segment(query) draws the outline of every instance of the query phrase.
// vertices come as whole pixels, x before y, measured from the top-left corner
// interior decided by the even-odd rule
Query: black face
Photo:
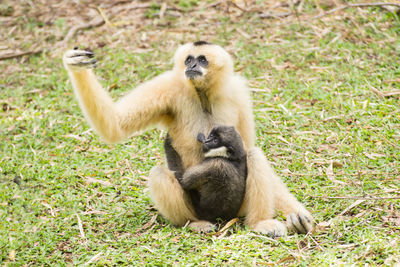
[[[222,145],[220,137],[217,133],[215,133],[212,131],[206,139],[204,134],[203,133],[199,133],[197,137],[197,140],[203,144],[203,150],[205,150],[207,151],[211,149],[221,147]]]
[[[203,75],[201,68],[207,68],[209,64],[208,60],[207,59],[204,55],[201,55],[196,58],[194,56],[190,55],[186,58],[186,59],[184,63],[187,68],[186,69],[185,74],[189,79],[193,79],[195,78]]]
[[[204,133],[199,133],[197,137],[197,140],[202,143],[202,147],[203,153],[205,153],[212,149],[218,148],[223,146],[227,147],[229,151],[233,150],[231,142],[232,141],[234,141],[230,139],[241,139],[237,135],[233,127],[227,126],[218,126],[213,128],[207,138],[206,139]]]

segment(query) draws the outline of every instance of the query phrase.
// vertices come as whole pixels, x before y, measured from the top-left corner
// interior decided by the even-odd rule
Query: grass
[[[100,62],[96,72],[115,100],[136,85],[170,68],[173,50],[168,49],[169,45],[198,38],[199,32],[213,31],[210,40],[225,46],[234,56],[236,70],[247,78],[253,89],[254,112],[257,126],[257,143],[264,151],[275,169],[296,196],[312,211],[319,225],[314,235],[292,235],[276,240],[253,233],[241,221],[229,229],[224,236],[216,236],[193,233],[184,228],[176,228],[163,219],[151,205],[146,188],[146,178],[151,168],[164,162],[161,138],[165,134],[158,130],[150,130],[116,145],[107,145],[89,128],[79,108],[58,55],[49,53],[1,62],[0,87],[2,92],[0,118],[0,260],[5,266],[36,265],[81,265],[92,261],[100,265],[303,265],[394,265],[400,263],[400,171],[400,105],[398,97],[379,97],[372,89],[387,92],[399,89],[400,24],[397,17],[376,8],[348,10],[337,15],[312,22],[293,18],[284,23],[279,20],[263,20],[251,12],[239,17],[218,13],[211,21],[196,27],[189,23],[189,36],[168,34],[168,27],[148,23],[146,30],[157,38],[147,41],[148,48],[132,53],[138,43],[125,43],[95,49]],[[316,10],[311,2],[305,1],[305,14],[315,14]],[[376,197],[370,200],[332,198],[355,196]],[[197,1],[180,1],[179,5],[189,9]],[[215,29],[208,29],[214,21],[221,21]],[[55,27],[65,27],[64,22]]]

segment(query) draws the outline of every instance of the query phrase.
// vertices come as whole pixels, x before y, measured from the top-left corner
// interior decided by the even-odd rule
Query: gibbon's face
[[[222,47],[203,41],[199,41],[194,43],[189,43],[179,47],[174,57],[175,61],[174,69],[179,72],[182,73],[185,80],[197,88],[202,89],[210,88],[217,82],[233,72],[233,64],[230,56]]]
[[[185,72],[185,76],[189,79],[194,79],[199,78],[205,75],[206,73],[207,68],[209,64],[208,60],[207,60],[206,56],[200,54],[197,58],[192,55],[188,55],[184,63],[186,67]]]
[[[208,137],[206,139],[203,133],[199,133],[196,139],[202,143],[202,148],[204,154],[205,152],[205,157],[229,157],[229,153],[234,153],[236,148],[242,147],[242,141],[240,136],[237,132],[234,127],[230,126],[215,126],[211,131]]]

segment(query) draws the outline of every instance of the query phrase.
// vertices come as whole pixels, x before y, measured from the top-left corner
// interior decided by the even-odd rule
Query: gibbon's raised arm
[[[167,72],[143,84],[129,93],[118,101],[114,103],[108,93],[103,89],[90,68],[94,62],[83,50],[69,50],[64,57],[64,64],[67,70],[75,92],[85,116],[91,125],[105,141],[112,143],[120,141],[137,131],[141,130],[151,125],[159,123],[167,119],[170,113],[171,94],[167,94],[169,87],[173,86],[172,72]]]

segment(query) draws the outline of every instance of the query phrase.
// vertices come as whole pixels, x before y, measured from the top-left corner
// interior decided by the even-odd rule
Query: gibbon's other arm
[[[169,92],[172,87],[177,86],[172,72],[167,72],[143,84],[125,96],[121,98],[118,102],[114,103],[109,95],[101,86],[91,69],[95,65],[94,53],[83,50],[70,50],[65,53],[63,60],[67,70],[75,92],[85,116],[91,125],[100,135],[106,141],[112,143],[118,142],[135,132],[144,129],[150,125],[159,123],[167,120],[170,115],[170,106],[173,94]]]
[[[179,181],[183,189],[188,190],[196,189],[197,188],[206,182],[211,174],[215,173],[215,169],[214,164],[210,161],[206,162],[204,162],[197,165],[191,167],[186,170],[183,176]]]

